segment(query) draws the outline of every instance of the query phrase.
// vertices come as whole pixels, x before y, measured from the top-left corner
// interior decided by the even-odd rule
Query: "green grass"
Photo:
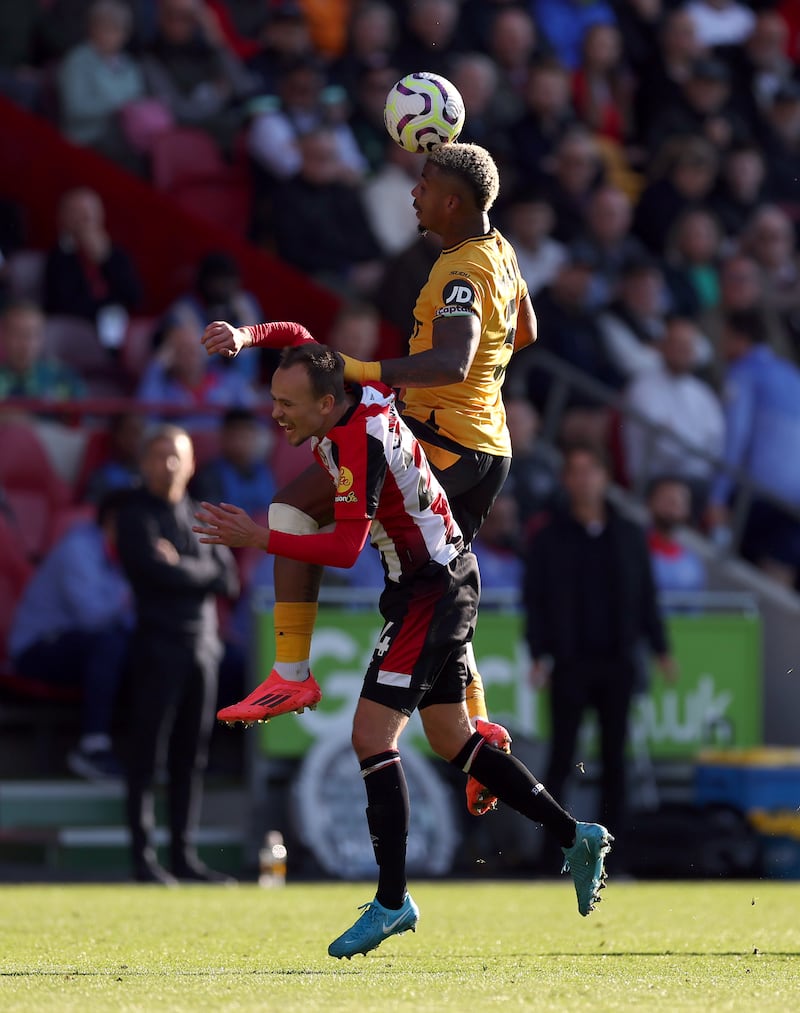
[[[366,885],[289,885],[285,890],[263,891],[254,886],[158,888],[127,886],[2,886],[0,929],[0,1010],[49,1010],[272,1010],[288,1013],[431,1011],[542,1010],[788,1010],[800,1008],[800,884],[773,882],[722,884],[616,884],[612,881],[598,910],[586,920],[577,915],[572,885],[560,882],[414,884],[413,893],[422,911],[418,932],[392,938],[368,956],[337,962],[326,955],[327,944],[356,918],[356,908],[373,894]]]

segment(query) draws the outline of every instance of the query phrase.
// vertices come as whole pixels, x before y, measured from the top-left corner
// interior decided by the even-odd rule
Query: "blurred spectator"
[[[712,214],[701,208],[691,208],[684,211],[673,225],[668,236],[665,254],[673,277],[677,274],[682,275],[685,284],[691,288],[698,311],[718,304],[719,297],[718,259],[723,236],[718,221]]]
[[[378,242],[384,256],[391,256],[399,253],[413,243],[418,233],[418,221],[413,206],[411,191],[418,182],[424,156],[408,152],[390,139],[383,147],[386,153],[384,165],[365,184],[363,190],[364,209],[372,231]]]
[[[743,554],[783,583],[793,586],[800,571],[800,523],[766,497],[770,495],[777,497],[796,509],[800,508],[800,460],[796,451],[800,443],[800,370],[793,364],[779,357],[765,344],[761,319],[757,313],[742,311],[726,317],[723,335],[724,351],[728,364],[725,392],[725,437],[724,463],[733,473],[720,473],[714,484],[709,511],[709,523],[712,529],[729,525],[729,503],[737,486],[736,471],[758,485],[746,524],[742,544]]]
[[[182,423],[189,429],[207,429],[216,427],[218,414],[203,413],[203,406],[216,406],[224,408],[242,408],[254,406],[256,399],[255,392],[240,373],[230,369],[224,372],[212,369],[210,360],[200,342],[201,330],[187,321],[174,323],[166,327],[162,343],[145,370],[137,394],[139,402],[185,407],[188,413],[180,415]]]
[[[537,368],[537,357],[539,349],[545,349],[575,368],[614,388],[620,387],[623,381],[607,354],[597,315],[591,303],[591,287],[594,262],[570,261],[563,265],[550,286],[540,292],[536,307],[539,337],[536,345],[514,357],[509,368],[509,378],[516,390],[525,391],[539,410],[543,409],[551,385],[549,375]],[[572,393],[569,402],[569,407],[596,410],[596,400],[582,393]]]
[[[386,98],[390,90],[399,78],[399,73],[395,66],[379,64],[363,70],[353,93],[354,102],[349,124],[357,144],[368,166],[368,176],[378,173],[390,159],[384,116]]]
[[[735,144],[744,142],[749,139],[748,125],[737,112],[731,100],[731,84],[729,67],[720,59],[700,58],[693,63],[688,77],[681,86],[681,98],[677,101],[670,100],[665,107],[653,110],[653,120],[646,137],[651,149],[656,149],[671,137],[690,135],[703,138],[720,151],[725,151]]]
[[[465,123],[458,140],[468,143],[476,143],[491,150],[496,161],[505,161],[505,124],[500,123],[495,100],[498,82],[498,72],[492,60],[486,54],[478,52],[463,52],[454,57],[449,73],[450,79],[459,91],[463,99],[466,113]]]
[[[763,202],[765,195],[766,165],[762,150],[753,143],[735,145],[724,157],[717,187],[711,199],[710,206],[722,225],[725,236],[736,240],[759,204]]]
[[[48,254],[45,269],[45,308],[48,313],[76,316],[100,324],[99,313],[107,307],[121,307],[127,315],[135,309],[140,299],[140,286],[134,266],[127,253],[113,242],[106,228],[103,203],[96,192],[85,186],[66,191],[60,199],[58,214],[59,242]]]
[[[796,247],[796,234],[791,220],[778,206],[764,205],[755,212],[742,235],[742,250],[753,258],[760,268],[765,304],[768,309],[777,313],[785,329],[795,358],[800,361],[800,259]]]
[[[569,74],[561,64],[552,59],[540,59],[530,69],[524,92],[524,109],[522,115],[510,126],[508,140],[513,153],[517,183],[524,184],[540,180],[552,167],[552,155],[575,118],[571,103]]]
[[[348,21],[353,5],[351,0],[302,0],[300,6],[307,21],[315,48],[327,62],[340,57],[346,45]],[[280,5],[287,3],[293,6],[296,0],[277,0]]]
[[[59,101],[62,130],[68,138],[78,145],[91,147],[127,168],[138,170],[142,168],[139,159],[124,136],[119,115],[121,109],[145,96],[144,76],[138,63],[125,49],[132,32],[132,12],[130,6],[120,0],[96,0],[89,9],[87,38],[65,56],[58,69]]]
[[[532,298],[552,282],[559,270],[569,260],[567,249],[564,244],[552,238],[552,232],[555,227],[555,215],[552,207],[540,193],[534,190],[519,190],[511,199],[505,210],[506,233],[515,250],[520,271],[527,284]]]
[[[226,44],[242,61],[255,56],[262,50],[259,38],[270,16],[267,4],[255,3],[240,3],[235,0],[205,0],[205,4],[213,14]],[[145,4],[153,0],[144,0]]]
[[[615,24],[615,18],[612,5],[604,0],[532,0],[532,13],[542,34],[556,54],[561,63],[571,71],[575,70],[580,63],[581,51],[587,31],[595,24]]]
[[[127,768],[127,814],[130,831],[133,879],[143,882],[167,884],[179,879],[210,882],[228,879],[206,867],[198,858],[194,839],[200,812],[202,787],[217,693],[218,666],[222,651],[218,631],[216,595],[234,598],[239,591],[235,565],[229,549],[203,544],[193,531],[195,506],[185,492],[194,468],[193,446],[187,432],[174,426],[160,426],[148,436],[141,458],[143,488],[133,491],[119,515],[117,550],[133,590],[137,619],[132,641],[129,715],[131,732]],[[157,761],[166,755],[171,875],[157,863],[154,842],[155,817],[153,791]]]
[[[721,261],[719,272],[720,299],[716,306],[707,308],[700,318],[700,323],[703,333],[709,337],[713,350],[713,377],[715,386],[721,387],[723,362],[722,335],[724,320],[727,314],[750,310],[761,317],[766,343],[781,356],[792,357],[795,353],[779,315],[773,308],[768,308],[764,301],[764,288],[759,267],[755,259],[740,253],[735,253]]]
[[[690,487],[680,478],[665,476],[653,480],[648,490],[647,503],[650,519],[648,534],[648,544],[655,585],[658,591],[693,592],[705,590],[707,582],[706,565],[699,555],[680,541],[676,534],[691,523],[692,513],[692,500]]]
[[[623,191],[607,184],[599,187],[589,196],[585,218],[585,229],[570,247],[570,255],[576,258],[594,262],[596,266],[593,274],[591,300],[594,306],[601,307],[610,302],[614,288],[624,265],[646,255],[642,242],[630,233],[634,212],[630,200]]]
[[[703,47],[698,38],[694,22],[685,7],[679,7],[665,13],[660,29],[658,57],[651,63],[643,66],[635,97],[636,135],[643,142],[653,127],[659,111],[681,105],[684,85],[688,80],[696,61],[703,53]]]
[[[290,263],[320,280],[341,288],[343,283],[356,291],[369,289],[377,280],[379,269],[379,246],[369,226],[359,190],[341,181],[341,167],[336,136],[329,128],[318,128],[301,137],[300,145],[303,162],[299,175],[279,185],[275,190],[273,214],[276,247],[278,254]]]
[[[517,499],[504,489],[497,497],[472,544],[472,549],[478,560],[481,579],[481,592],[496,591],[513,592],[516,601],[522,586],[523,567],[520,555],[522,533]]]
[[[700,44],[709,48],[741,45],[749,37],[755,22],[755,16],[751,8],[735,0],[690,0],[686,5],[687,12],[694,22]]]
[[[513,496],[517,505],[520,522],[524,530],[529,520],[552,506],[559,486],[560,456],[551,444],[539,439],[540,419],[537,411],[527,398],[510,396],[506,398],[506,417],[513,450],[510,469],[502,491]]]
[[[532,64],[539,48],[539,42],[536,24],[528,11],[514,2],[487,3],[483,0],[467,0],[462,15],[462,23],[468,19],[470,10],[474,11],[477,24],[471,35],[471,46],[476,49],[486,48],[497,69],[499,75],[496,98],[497,114],[501,123],[507,125],[517,120],[524,112],[524,98]],[[476,27],[481,21],[485,23],[480,27]]]
[[[326,338],[326,343],[339,352],[363,361],[374,361],[380,340],[380,318],[374,307],[367,303],[355,302],[344,302],[338,311]]]
[[[630,481],[642,490],[653,477],[668,474],[682,478],[691,486],[698,511],[704,505],[715,470],[714,462],[721,456],[724,438],[723,413],[717,397],[708,385],[692,374],[697,357],[698,332],[694,321],[673,316],[668,320],[665,333],[660,344],[661,365],[636,376],[625,392],[625,408],[635,414],[625,418],[623,432],[626,468]],[[660,430],[653,433],[638,418]],[[693,450],[700,451],[705,457],[696,455]]]
[[[630,701],[640,674],[640,653],[642,640],[657,655],[664,675],[673,678],[676,672],[659,614],[644,530],[620,515],[605,499],[610,477],[603,457],[592,447],[576,446],[565,451],[563,481],[569,505],[535,533],[527,550],[524,594],[526,637],[532,661],[531,679],[535,688],[550,684],[551,754],[545,783],[561,792],[574,768],[576,742],[585,712],[590,708],[596,712],[600,729],[600,805],[602,821],[622,840],[627,815],[625,757]]]
[[[398,45],[395,60],[403,75],[424,69],[448,77],[449,60],[453,52],[461,48],[458,36],[460,3],[456,0],[416,0],[407,7],[403,25],[404,33]]]
[[[797,185],[798,179],[797,166],[800,159],[800,81],[793,81],[778,88],[766,112],[762,126],[762,142],[768,169],[768,189],[772,198],[791,210],[795,218],[800,218],[800,198]]]
[[[545,189],[556,216],[555,238],[567,244],[579,238],[584,229],[586,216],[592,195],[603,179],[604,168],[598,144],[594,137],[583,128],[573,127],[559,142],[555,152],[552,171],[545,183]]]
[[[35,65],[40,31],[43,20],[41,6],[37,3],[8,3],[0,5],[0,93],[16,103],[34,112],[41,112],[42,77],[41,72]]]
[[[231,152],[235,135],[242,123],[241,102],[255,91],[255,78],[228,47],[215,16],[202,0],[160,0],[156,35],[143,55],[143,69],[150,94],[161,101],[179,124],[200,127],[208,131],[226,152]]]
[[[665,21],[667,4],[660,0],[614,0],[613,4],[618,28],[622,35],[623,50],[637,82],[653,67],[659,63],[659,39],[658,34]]]
[[[355,93],[366,71],[392,65],[398,34],[397,14],[391,5],[381,0],[367,0],[356,5],[349,20],[347,45],[342,55],[331,67],[331,77],[351,95]]]
[[[386,261],[374,297],[374,301],[382,316],[403,335],[410,336],[413,325],[413,312],[419,292],[427,279],[431,269],[441,250],[441,241],[434,233],[428,232],[423,236],[419,236],[411,245]]]
[[[756,128],[760,114],[770,106],[778,90],[793,81],[794,67],[787,50],[788,32],[787,24],[776,10],[766,9],[758,12],[752,30],[742,47],[731,50],[730,55],[734,69],[733,83],[737,93],[737,104],[746,114],[751,125]]]
[[[71,772],[91,780],[122,777],[122,769],[112,750],[112,721],[115,701],[125,670],[130,633],[134,619],[132,593],[120,566],[116,550],[117,516],[121,505],[120,492],[107,497],[98,505],[97,520],[72,527],[49,553],[29,581],[15,614],[9,640],[9,652],[16,671],[23,677],[61,686],[78,685],[82,691],[81,736],[76,750],[68,755],[67,762]]]
[[[109,442],[109,451],[107,460],[100,464],[89,474],[83,499],[98,504],[110,493],[119,489],[131,489],[140,484],[139,458],[144,427],[142,416],[132,412],[115,414],[111,417],[108,424]]]
[[[272,440],[270,434],[251,411],[239,408],[226,411],[220,426],[220,454],[197,471],[189,487],[194,500],[216,503],[224,502],[238,506],[251,515],[264,515],[276,490],[275,481],[265,460]]]
[[[616,25],[599,23],[587,28],[581,46],[581,62],[573,76],[573,100],[578,117],[593,132],[621,144],[629,137],[632,117],[631,105],[635,81],[625,63],[622,35]]]
[[[322,68],[314,60],[306,59],[297,62],[285,70],[278,83],[278,98],[270,97],[252,105],[254,113],[249,127],[247,143],[249,154],[273,179],[284,180],[297,176],[302,169],[301,139],[310,132],[326,127],[335,138],[339,177],[351,183],[362,177],[366,170],[366,163],[347,122],[346,95],[340,87],[326,87]]]
[[[706,200],[714,187],[718,168],[717,150],[703,138],[687,136],[668,140],[656,154],[651,166],[651,179],[638,202],[634,218],[634,231],[643,241],[649,250],[657,255],[663,253],[669,231],[677,217],[685,210]]]
[[[45,352],[45,316],[36,304],[26,300],[15,300],[6,305],[0,318],[0,399],[17,396],[42,398],[59,401],[82,397],[86,392],[86,387],[81,377],[70,368],[47,356]]]
[[[264,312],[256,296],[243,288],[239,266],[234,257],[224,251],[213,251],[204,256],[197,267],[194,289],[174,302],[166,312],[165,324],[186,322],[201,332],[214,320],[225,320],[237,327],[256,324],[265,319]],[[255,349],[253,355],[238,356],[231,361],[215,355],[210,362],[210,370],[224,372],[231,368],[240,373],[253,386],[259,383],[261,362],[276,362],[278,358],[270,355],[269,350]]]
[[[248,66],[257,79],[257,90],[259,94],[276,95],[279,81],[286,69],[299,61],[314,58],[315,52],[305,16],[300,5],[292,2],[283,2],[277,5],[271,5],[265,22],[259,34],[259,48],[257,53],[248,59]]]
[[[659,366],[661,360],[658,346],[664,334],[664,317],[668,300],[668,296],[663,273],[657,261],[645,255],[641,258],[634,258],[622,267],[615,289],[615,297],[600,315],[598,322],[609,358],[619,373],[627,379],[632,378]]]

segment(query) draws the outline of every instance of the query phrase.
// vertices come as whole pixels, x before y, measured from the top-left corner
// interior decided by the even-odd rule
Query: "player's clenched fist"
[[[248,347],[252,342],[249,334],[246,329],[234,327],[226,321],[214,321],[205,328],[201,341],[209,355],[218,354],[230,358],[235,357],[243,347]]]

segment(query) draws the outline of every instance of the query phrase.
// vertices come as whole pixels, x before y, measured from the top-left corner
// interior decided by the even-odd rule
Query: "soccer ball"
[[[428,72],[420,72],[405,76],[393,86],[387,97],[384,110],[384,122],[389,135],[402,147],[410,152],[421,153],[428,152],[441,144],[453,141],[457,138],[464,124],[465,112],[463,100],[459,92],[451,82],[441,76]]]

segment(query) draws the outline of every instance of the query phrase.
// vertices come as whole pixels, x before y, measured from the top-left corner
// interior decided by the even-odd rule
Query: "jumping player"
[[[391,389],[380,383],[345,388],[342,357],[323,346],[311,344],[286,349],[272,380],[273,415],[293,446],[311,438],[315,458],[335,493],[333,531],[297,535],[261,528],[240,507],[204,503],[197,516],[200,542],[235,547],[250,546],[294,560],[351,567],[370,533],[373,545],[381,552],[386,584],[379,603],[384,622],[364,680],[354,720],[352,741],[360,763],[368,800],[367,818],[379,871],[378,891],[354,925],[330,944],[328,954],[340,958],[370,951],[391,935],[415,929],[420,912],[407,891],[405,863],[410,801],[398,747],[400,736],[414,710],[419,708],[426,735],[434,751],[481,783],[524,816],[542,823],[559,841],[575,885],[580,914],[588,915],[598,900],[605,876],[604,860],[614,838],[599,824],[576,823],[519,760],[491,744],[472,726],[465,702],[468,667],[465,648],[473,636],[479,595],[479,578],[474,554],[468,551],[445,494],[412,432],[396,412]]]
[[[497,168],[488,151],[476,145],[452,143],[436,148],[428,157],[412,195],[421,230],[436,232],[444,246],[417,301],[408,357],[380,362],[361,362],[345,356],[345,379],[361,382],[376,380],[404,391],[403,417],[426,451],[431,466],[447,492],[455,517],[469,546],[507,478],[511,451],[501,390],[510,355],[536,340],[536,322],[533,308],[512,247],[490,223],[488,213],[500,190]],[[322,695],[308,665],[321,569],[278,558],[275,567],[276,664],[268,678],[244,700],[219,712],[219,720],[251,722],[316,705]],[[275,497],[269,513],[270,528],[300,534],[314,531],[331,520],[331,492],[320,485],[319,477],[311,469]],[[207,327],[202,340],[208,352],[232,356],[250,345],[284,346],[314,339],[298,324],[264,324],[238,329],[218,320]],[[468,706],[477,728],[499,747],[508,748],[510,740],[504,728],[488,722],[482,684],[470,645]],[[469,810],[479,816],[496,801],[471,779],[467,791]]]

